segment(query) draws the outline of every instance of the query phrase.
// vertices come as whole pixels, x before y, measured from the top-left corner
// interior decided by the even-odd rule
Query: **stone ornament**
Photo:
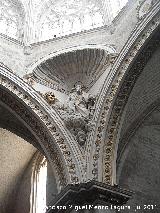
[[[142,0],[144,1],[140,1],[140,3],[137,9],[138,11],[138,18],[140,19],[144,18],[151,9],[154,3],[156,3],[157,0]]]
[[[33,86],[35,83],[34,78],[33,80],[33,75],[31,74],[27,74],[23,76],[24,81],[26,81],[29,85]]]
[[[95,102],[95,97],[94,97],[90,94],[85,92],[84,87],[81,82],[77,82],[71,90],[69,94],[67,101],[66,99],[66,104],[62,104],[55,96],[53,92],[48,92],[43,95],[43,96],[48,103],[54,108],[58,111],[61,117],[64,121],[66,125],[66,126],[74,136],[78,143],[81,147],[85,145],[88,129],[89,121],[91,118],[93,114]]]
[[[111,47],[102,46],[102,48],[95,45],[95,48],[89,46],[83,49],[78,49],[58,54],[40,63],[33,71],[33,76],[36,81],[42,84],[47,84],[51,88],[56,87],[55,85],[60,88],[66,91],[66,90],[70,92],[73,87],[75,82],[79,81],[83,82],[81,83],[86,87],[87,92],[98,79],[106,70],[112,64],[116,57],[115,48]]]
[[[90,106],[93,105],[94,105],[95,98],[90,94],[86,93],[84,90],[85,87],[84,86],[83,87],[81,82],[77,82],[71,90],[69,97],[67,101],[67,105],[70,110],[76,113],[80,113],[82,117],[86,118],[89,117],[90,110]]]
[[[106,129],[109,120],[108,116],[111,111],[112,104],[118,88],[121,81],[124,75],[130,64],[135,57],[135,56],[147,39],[159,25],[160,22],[159,17],[154,16],[154,19],[148,16],[149,21],[148,20],[143,24],[144,28],[143,33],[141,30],[141,38],[136,41],[135,35],[134,33],[131,39],[132,42],[129,40],[125,47],[127,48],[122,51],[126,51],[132,43],[132,47],[129,52],[125,53],[126,56],[121,63],[122,59],[118,58],[117,59],[110,72],[114,74],[109,77],[112,78],[107,80],[104,84],[96,104],[96,110],[94,114],[94,118],[93,122],[97,124],[96,131],[93,129],[88,136],[87,151],[89,154],[92,150],[92,158],[88,156],[87,160],[88,164],[92,160],[92,167],[88,168],[88,174],[92,174],[92,178],[95,180],[99,180],[104,182],[108,184],[114,184],[114,169],[113,165],[115,161],[115,135],[117,132],[117,127],[119,120],[119,114],[122,109],[120,106],[115,106],[114,111],[111,118],[111,122],[107,129],[107,134],[105,137]],[[119,100],[119,104],[123,102],[123,98],[127,95],[123,92],[121,96],[121,100]],[[113,80],[111,85],[108,85],[108,80],[111,80],[115,74],[117,69],[117,73]],[[103,174],[101,178],[101,163],[103,160]],[[104,150],[103,159],[100,155],[100,150]],[[132,82],[132,79],[129,79],[130,82],[126,82],[126,86]],[[128,92],[128,88],[129,87],[125,87],[125,92]],[[133,39],[135,40],[135,44],[133,46]],[[137,31],[140,30],[137,25]],[[94,144],[91,144],[91,141],[94,141]],[[149,27],[147,22],[150,22]],[[155,15],[157,13],[154,10]],[[106,140],[104,139],[106,136]]]
[[[45,98],[49,105],[55,104],[56,100],[56,98],[53,92],[48,92],[44,94],[44,98]]]
[[[3,67],[1,67],[0,72],[0,84],[10,92],[8,93],[2,91],[1,95],[1,100],[6,104],[17,114],[21,117],[24,121],[40,139],[39,139],[43,145],[48,156],[47,156],[51,161],[56,170],[57,175],[59,179],[58,182],[60,188],[64,187],[67,183],[78,183],[82,179],[86,177],[83,170],[83,159],[81,153],[74,140],[70,133],[66,130],[62,121],[58,118],[59,116],[52,109],[52,113],[46,104],[44,105],[43,99],[41,100],[40,96],[33,89],[14,74],[10,72]],[[16,95],[17,99],[23,100],[17,103],[15,97],[12,97],[12,93]],[[47,113],[44,111],[50,111]],[[75,155],[72,153],[77,153]],[[52,142],[55,141],[55,143]],[[75,162],[78,161],[78,163]]]

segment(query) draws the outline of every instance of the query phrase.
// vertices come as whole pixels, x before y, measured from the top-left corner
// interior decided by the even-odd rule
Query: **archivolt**
[[[64,187],[67,183],[77,183],[82,181],[84,173],[83,163],[83,159],[79,150],[78,146],[70,134],[65,127],[61,119],[56,113],[43,99],[36,91],[14,74],[9,71],[6,67],[2,66],[0,68],[0,98],[3,103],[13,112],[19,117],[36,138],[39,144],[42,148],[46,156],[56,171],[59,179],[59,183],[60,187]]]
[[[119,55],[106,80],[101,91],[97,104],[97,109],[94,115],[94,120],[92,121],[96,123],[96,132],[95,129],[91,132],[89,141],[93,143],[94,140],[94,144],[92,146],[88,143],[88,152],[92,153],[90,158],[88,158],[88,162],[92,162],[92,166],[88,167],[88,174],[93,174],[93,179],[97,179],[104,182],[108,184],[115,184],[115,172],[116,168],[115,164],[116,160],[116,138],[118,137],[118,133],[117,129],[119,125],[121,114],[126,103],[129,95],[134,84],[144,67],[147,62],[155,50],[159,43],[157,38],[158,34],[157,32],[159,28],[160,24],[160,16],[159,12],[160,8],[160,1],[137,26],[126,44]],[[103,150],[103,155],[104,156],[100,155],[100,150]],[[136,61],[133,66],[133,64],[136,59]],[[92,150],[89,150],[91,146]],[[150,43],[148,41],[151,39]]]

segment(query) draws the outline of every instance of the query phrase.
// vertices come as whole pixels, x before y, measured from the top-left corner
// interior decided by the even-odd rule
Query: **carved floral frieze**
[[[95,130],[92,130],[88,140],[88,149],[89,151],[90,141],[94,141],[92,148],[92,158],[87,158],[92,161],[91,174],[93,179],[97,180],[101,177],[103,182],[109,184],[113,184],[114,174],[115,148],[117,129],[119,125],[119,119],[122,112],[125,104],[128,98],[128,96],[135,81],[141,72],[146,62],[150,57],[156,46],[158,45],[157,40],[154,40],[152,44],[146,49],[145,53],[141,53],[142,59],[138,60],[135,68],[134,66],[129,72],[123,84],[122,89],[119,93],[119,97],[116,101],[116,103],[113,107],[113,102],[115,99],[120,84],[129,67],[136,55],[144,44],[148,38],[154,31],[158,26],[160,22],[159,17],[155,17],[150,23],[139,37],[136,42],[132,45],[124,59],[119,58],[118,57],[117,61],[111,70],[111,72],[117,70],[117,73],[109,88],[110,89],[105,89],[109,86],[107,84],[102,88],[101,93],[96,105],[97,109],[95,112],[94,117],[96,123],[96,136],[95,134]],[[104,151],[103,158],[100,158],[100,151],[102,151],[102,146]],[[103,159],[103,169],[100,169],[100,163]],[[120,64],[121,65],[116,68],[116,64]],[[102,170],[103,170],[103,176],[100,175]],[[118,60],[122,60],[122,62],[118,61]],[[96,120],[96,119],[98,119],[98,124]]]
[[[77,183],[80,181],[80,177],[77,167],[78,167],[83,164],[83,160],[79,160],[79,165],[75,161],[75,157],[73,156],[73,152],[69,147],[69,146],[66,142],[66,137],[61,133],[62,126],[61,124],[61,128],[57,126],[58,122],[55,125],[52,118],[48,114],[44,112],[41,105],[35,102],[37,101],[35,97],[34,101],[30,96],[25,90],[27,91],[28,86],[21,82],[19,78],[13,74],[9,73],[7,70],[0,68],[0,84],[3,86],[0,90],[1,100],[29,126],[35,136],[39,138],[40,144],[45,153],[49,159],[55,167],[58,178],[58,183],[60,188],[64,187],[68,183]],[[80,154],[76,154],[77,159],[81,158]],[[81,172],[83,176],[83,167],[81,167]],[[19,81],[19,87],[15,82]],[[32,90],[32,94],[36,94]],[[11,77],[12,80],[7,79]],[[5,77],[6,74],[9,77]],[[30,87],[29,91],[32,89]],[[17,98],[14,97],[15,94]]]

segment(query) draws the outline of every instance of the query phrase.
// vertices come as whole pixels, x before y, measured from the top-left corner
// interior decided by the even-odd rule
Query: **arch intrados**
[[[6,112],[10,115],[8,116],[13,116],[9,118],[9,121],[13,119],[17,119],[16,122],[20,122],[20,126],[29,133],[31,137],[26,138],[25,133],[23,132],[18,132],[15,127],[14,128],[11,123],[11,126],[9,123],[7,126],[7,124],[0,121],[0,127],[10,131],[11,132],[24,139],[25,141],[30,143],[31,144],[41,152],[44,153],[43,149],[37,141],[35,137],[34,137],[32,132],[28,129],[25,123],[21,117],[17,114],[6,104],[1,100],[0,101],[0,107],[2,106],[3,109],[7,111]],[[0,86],[0,95],[2,90],[4,90],[6,89]],[[7,120],[8,122],[8,119]]]
[[[110,134],[109,137],[112,137],[112,140],[114,144],[115,149],[114,152],[114,163],[112,162],[113,163],[115,168],[113,169],[116,169],[116,164],[115,162],[117,158],[118,147],[119,141],[119,137],[121,129],[122,120],[123,120],[125,116],[121,116],[123,115],[123,111],[130,95],[133,87],[146,64],[158,47],[158,45],[156,45],[160,43],[160,27],[158,26],[154,32],[145,42],[145,43],[135,56],[133,60],[129,65],[118,87],[112,103],[112,106],[110,110],[110,114],[109,121],[108,121],[106,134]],[[110,133],[113,128],[115,129],[114,133]],[[125,99],[123,100],[122,96],[124,97],[125,95]],[[122,103],[119,105],[120,101]],[[118,113],[116,112],[117,110],[118,108]],[[115,119],[115,117],[116,113],[117,115]]]
[[[127,41],[112,67],[109,74],[105,80],[100,93],[98,100],[96,104],[96,110],[92,121],[97,123],[96,132],[95,129],[90,134],[90,140],[87,145],[88,151],[92,153],[91,157],[87,158],[88,162],[92,160],[97,153],[96,147],[103,148],[103,159],[100,157],[96,157],[93,161],[92,165],[88,166],[88,174],[97,169],[98,172],[94,175],[100,180],[108,184],[112,185],[116,183],[115,179],[116,175],[115,172],[116,164],[115,162],[117,150],[115,139],[116,136],[118,136],[117,129],[117,125],[119,125],[119,118],[122,111],[121,107],[116,108],[115,105],[117,98],[117,94],[119,94],[121,86],[123,85],[123,82],[130,70],[133,66],[135,61],[141,53],[142,49],[144,49],[153,36],[159,31],[160,27],[160,20],[159,13],[160,5],[159,3],[155,5],[155,7],[137,24],[136,28]],[[94,168],[96,164],[101,164],[103,169]],[[94,140],[94,145],[91,146],[91,142],[89,142]],[[107,135],[106,139],[103,135]],[[113,121],[113,126],[110,121]]]
[[[124,136],[119,142],[120,143],[118,144],[123,143],[123,147],[121,149],[119,153],[118,154],[119,149],[117,150],[118,156],[117,154],[116,165],[116,170],[118,171],[117,174],[119,174],[120,174],[120,172],[121,168],[127,157],[126,151],[127,152],[129,151],[129,147],[131,144],[130,145],[130,140],[135,134],[141,125],[152,113],[153,112],[160,106],[160,98],[156,98],[158,99],[152,103],[145,109],[144,110],[138,117],[128,128],[125,135]],[[120,176],[118,175],[117,179]]]
[[[17,110],[17,105],[13,107],[15,101],[18,100],[21,105],[23,109],[18,108],[18,113],[21,113],[23,120],[27,121],[27,125],[30,121],[28,128],[32,131],[34,129],[35,136],[40,140],[39,142],[43,148],[43,150],[48,152],[48,156],[50,153],[50,158],[55,165],[56,165],[57,171],[63,182],[63,187],[67,183],[77,183],[81,181],[85,178],[84,171],[84,159],[78,145],[71,134],[66,128],[64,123],[56,111],[41,97],[39,93],[34,90],[31,86],[26,83],[3,65],[0,68],[0,83],[12,96],[11,106],[14,108],[14,111]]]
[[[67,184],[67,172],[65,166],[64,168],[64,164],[63,159],[60,159],[60,155],[61,156],[57,148],[55,146],[53,150],[53,147],[49,148],[51,149],[47,149],[47,144],[44,144],[41,139],[40,136],[42,135],[37,134],[32,128],[25,120],[26,119],[21,118],[19,114],[15,111],[14,110],[14,106],[12,109],[11,106],[7,105],[7,103],[4,103],[7,107],[23,124],[24,125],[31,131],[35,138],[37,143],[40,148],[40,152],[43,153],[50,163],[51,166],[54,172],[56,169],[57,177],[56,176],[57,182],[57,186],[58,184],[60,188],[62,187],[58,182],[60,181],[62,177],[58,176],[61,174],[62,175],[64,179],[62,184]],[[15,100],[14,101],[17,105],[21,107],[23,103],[19,102],[18,103],[17,97],[13,97],[10,91],[6,91],[6,87],[5,89],[2,85],[0,89],[0,95],[2,91],[3,92],[5,93],[5,97],[9,98],[13,98],[11,101]],[[33,117],[38,120],[33,113],[33,111],[31,114],[30,110],[29,112],[26,106],[23,106],[26,111]],[[54,156],[56,160],[53,163],[53,153],[52,153],[53,151],[55,156]],[[42,129],[45,129],[45,131],[47,131],[43,124],[40,125],[42,125]],[[1,101],[5,102],[6,101],[2,100],[2,95],[1,97]],[[57,170],[58,168],[59,170],[58,172]],[[48,131],[47,134],[49,135]],[[46,135],[43,136],[46,137]],[[34,145],[33,142],[32,144]],[[8,93],[8,96],[7,95]],[[48,142],[49,144],[49,141]]]

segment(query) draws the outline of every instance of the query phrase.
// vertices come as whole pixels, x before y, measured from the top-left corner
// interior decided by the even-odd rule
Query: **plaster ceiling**
[[[110,24],[113,19],[127,2],[127,0],[114,0],[114,2],[105,0],[85,0],[81,1],[77,0],[59,0],[61,1],[53,0],[14,0],[4,0],[0,2],[0,22],[1,26],[0,32],[11,37],[16,39],[22,42],[27,45],[40,41],[51,39],[55,37],[59,37],[91,29]]]
[[[18,188],[19,183],[23,173],[36,150],[33,146],[25,141],[21,138],[14,134],[4,129],[0,128],[0,159],[1,163],[0,170],[0,212],[5,213],[7,212],[8,205],[12,205],[12,203],[10,203],[16,195],[16,191]],[[8,207],[11,209],[15,205]]]

